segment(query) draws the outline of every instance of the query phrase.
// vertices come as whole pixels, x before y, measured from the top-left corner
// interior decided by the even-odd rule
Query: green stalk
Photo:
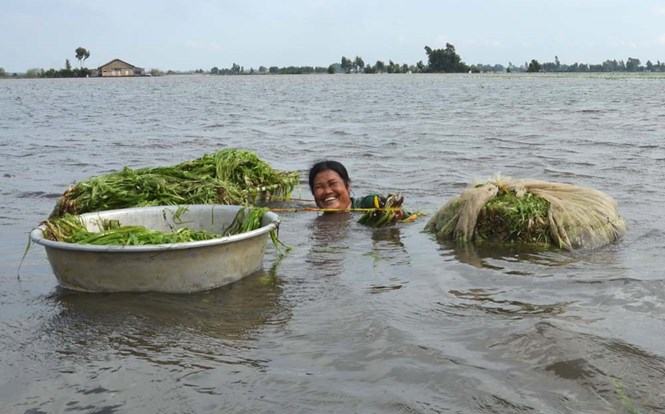
[[[287,199],[299,181],[298,172],[277,171],[251,151],[236,149],[225,149],[212,154],[207,154],[198,159],[184,162],[173,166],[133,169],[126,167],[119,171],[81,181],[66,191],[58,202],[50,217],[57,217],[69,213],[73,214],[139,206],[193,204],[251,204],[260,199],[265,201]]]

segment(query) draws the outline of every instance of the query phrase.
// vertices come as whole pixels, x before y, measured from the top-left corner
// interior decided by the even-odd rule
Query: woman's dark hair
[[[347,171],[345,167],[340,163],[336,161],[332,160],[325,160],[316,163],[312,166],[309,172],[309,186],[312,193],[314,192],[314,180],[317,174],[323,171],[331,170],[337,173],[342,179],[347,187],[348,187],[351,182]]]

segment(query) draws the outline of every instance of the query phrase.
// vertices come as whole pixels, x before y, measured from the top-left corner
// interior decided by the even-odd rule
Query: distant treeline
[[[82,47],[78,47],[75,51],[75,57],[80,61],[80,68],[72,68],[69,59],[65,59],[65,67],[61,69],[52,69],[45,70],[41,68],[35,68],[29,69],[20,77],[35,78],[68,78],[87,77],[91,75],[91,70],[83,67],[83,62],[90,57],[90,51]],[[0,77],[4,77],[8,76],[4,68],[0,68]],[[16,72],[11,75],[16,78],[19,76]]]
[[[339,63],[333,63],[327,67],[301,66],[275,67],[258,66],[258,69],[248,68],[235,63],[229,68],[214,67],[207,72],[202,69],[186,72],[167,71],[166,74],[199,73],[207,73],[214,75],[252,75],[275,74],[365,73],[369,74],[380,73],[448,73],[553,72],[567,73],[576,72],[665,72],[665,62],[648,60],[643,66],[640,59],[630,57],[625,60],[607,60],[599,64],[576,63],[570,64],[562,64],[556,55],[553,62],[540,63],[536,58],[518,67],[511,62],[506,66],[499,64],[465,64],[451,43],[447,43],[444,49],[433,49],[428,46],[424,47],[427,60],[427,65],[421,60],[414,64],[377,61],[373,64],[368,64],[359,56],[352,58],[342,57]],[[76,57],[81,63],[81,67],[72,69],[70,62],[66,59],[64,69],[29,69],[22,77],[40,77],[57,78],[90,76],[92,71],[83,67],[82,62],[90,56],[90,51],[80,47],[76,49]],[[162,71],[154,69],[150,72],[154,76],[163,75]],[[10,76],[0,67],[0,77]],[[13,77],[20,76],[14,72]]]
[[[87,77],[91,75],[91,70],[84,68],[72,68],[67,64],[66,67],[62,69],[53,69],[53,68],[46,70],[39,68],[33,68],[29,69],[23,74],[14,73],[10,75],[2,68],[0,68],[0,77],[10,77],[43,78],[72,78]]]
[[[555,56],[554,62],[541,63],[534,59],[529,63],[524,65],[521,69],[526,68],[526,72],[665,72],[665,62],[657,61],[655,64],[648,60],[645,65],[642,65],[640,59],[629,57],[625,62],[622,60],[607,60],[600,64],[575,63],[570,65],[560,63],[558,56]]]
[[[210,74],[217,75],[229,75],[252,74],[302,74],[323,73],[327,73],[328,69],[324,67],[300,66],[294,66],[282,67],[272,66],[268,68],[264,66],[260,66],[257,70],[250,68],[246,71],[244,67],[234,63],[231,68],[222,68],[214,67],[210,69]]]
[[[30,69],[26,72],[25,77],[32,78],[70,78],[87,77],[91,75],[91,71],[86,68],[66,68],[57,70],[52,68],[47,70],[41,69]]]
[[[529,63],[518,66],[510,62],[505,66],[498,64],[475,64],[469,65],[464,63],[452,44],[447,43],[445,49],[435,49],[425,46],[425,50],[428,63],[420,61],[415,64],[396,63],[391,60],[387,63],[379,60],[373,64],[366,64],[362,57],[349,58],[342,56],[340,62],[331,64],[328,68],[307,66],[299,67],[290,66],[283,68],[275,66],[268,68],[261,66],[256,70],[252,68],[247,69],[235,63],[231,68],[223,68],[213,67],[209,73],[216,75],[275,74],[342,73],[439,73],[534,72],[665,72],[665,62],[652,63],[649,59],[643,66],[639,59],[630,57],[626,60],[607,60],[599,64],[576,63],[572,64],[562,64],[556,55],[554,62],[541,63],[534,59]]]

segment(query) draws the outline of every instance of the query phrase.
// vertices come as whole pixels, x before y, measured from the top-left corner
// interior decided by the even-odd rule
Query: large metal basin
[[[33,241],[44,246],[53,271],[61,286],[74,290],[91,292],[150,291],[185,293],[216,288],[236,281],[260,269],[269,232],[276,229],[279,224],[279,216],[268,211],[263,218],[262,227],[253,231],[217,239],[193,242],[142,246],[98,246],[51,241],[43,237],[42,226],[35,228],[30,235]],[[241,206],[215,205],[188,205],[133,208],[81,214],[83,221],[89,231],[98,231],[97,223],[102,219],[118,219],[122,225],[141,225],[155,230],[166,231],[184,227],[220,233],[231,224]],[[186,211],[179,216],[177,212],[179,207],[186,207]]]

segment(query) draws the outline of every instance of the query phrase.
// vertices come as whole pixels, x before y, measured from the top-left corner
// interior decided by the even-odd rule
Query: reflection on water
[[[22,315],[11,322],[0,316],[0,324],[21,326],[26,338],[20,341],[4,341],[2,371],[13,372],[11,383],[0,383],[0,412],[61,412],[70,411],[93,412],[189,412],[218,411],[222,400],[229,402],[227,392],[229,386],[253,378],[266,369],[269,361],[257,353],[257,338],[267,331],[279,329],[291,320],[291,309],[283,299],[284,283],[276,264],[269,270],[261,270],[233,284],[205,292],[188,294],[140,293],[120,293],[98,294],[75,292],[57,287],[50,295],[39,298],[37,307],[49,310],[42,315]],[[6,410],[5,401],[17,401],[12,407],[20,411]],[[170,392],[160,392],[159,398],[151,393],[156,388]]]
[[[63,353],[62,347],[73,353],[79,352],[88,353],[110,345],[120,353],[130,353],[136,356],[159,360],[167,353],[181,347],[203,347],[213,339],[222,340],[224,344],[232,344],[238,340],[250,340],[266,325],[283,325],[290,319],[290,311],[281,303],[282,281],[273,271],[260,271],[233,284],[209,291],[190,294],[133,293],[91,294],[71,291],[59,288],[49,298],[59,310],[42,329],[60,339],[58,349]]]
[[[306,259],[309,263],[325,276],[332,276],[340,274],[343,269],[343,260],[344,256],[343,251],[349,249],[348,242],[346,239],[353,216],[347,213],[337,213],[335,214],[323,214],[318,216],[312,221],[310,226],[311,230],[309,252]]]
[[[483,243],[479,245],[471,243],[459,243],[452,241],[439,241],[442,256],[452,256],[458,261],[475,267],[503,271],[507,274],[526,276],[533,276],[539,274],[543,267],[556,267],[567,266],[586,259],[585,252],[570,252],[558,249],[529,245]],[[604,259],[607,263],[610,259],[611,253],[607,253]],[[601,252],[611,251],[606,248],[597,250]],[[594,251],[594,255],[599,254]]]
[[[320,214],[312,221],[311,228],[311,235],[310,237],[314,245],[321,246],[329,245],[342,242],[346,238],[353,215],[346,213],[337,213],[335,214]]]
[[[371,258],[373,263],[373,267],[375,271],[381,273],[381,268],[388,268],[392,273],[396,268],[409,266],[411,260],[405,244],[402,239],[401,228],[402,224],[397,224],[384,227],[369,229],[371,232],[371,250],[364,255]],[[383,277],[381,283],[371,283],[368,289],[370,293],[374,294],[392,291],[400,289],[408,284],[408,280],[404,280],[404,275],[389,274],[389,278]],[[407,224],[408,227],[414,224],[412,223]]]
[[[382,244],[382,242],[385,242],[393,248],[403,248],[404,244],[401,239],[401,232],[399,226],[388,226],[380,228],[373,229],[371,238],[375,245]]]
[[[148,326],[158,329],[177,327],[195,331],[202,335],[224,339],[250,338],[254,332],[266,323],[281,324],[288,320],[288,312],[281,308],[280,299],[282,281],[275,273],[261,270],[237,282],[220,288],[202,292],[188,294],[126,293],[96,294],[75,292],[60,288],[50,297],[61,310],[57,317],[58,322],[86,320],[93,323],[102,322],[106,325],[116,323],[121,324],[128,318],[144,320]]]

